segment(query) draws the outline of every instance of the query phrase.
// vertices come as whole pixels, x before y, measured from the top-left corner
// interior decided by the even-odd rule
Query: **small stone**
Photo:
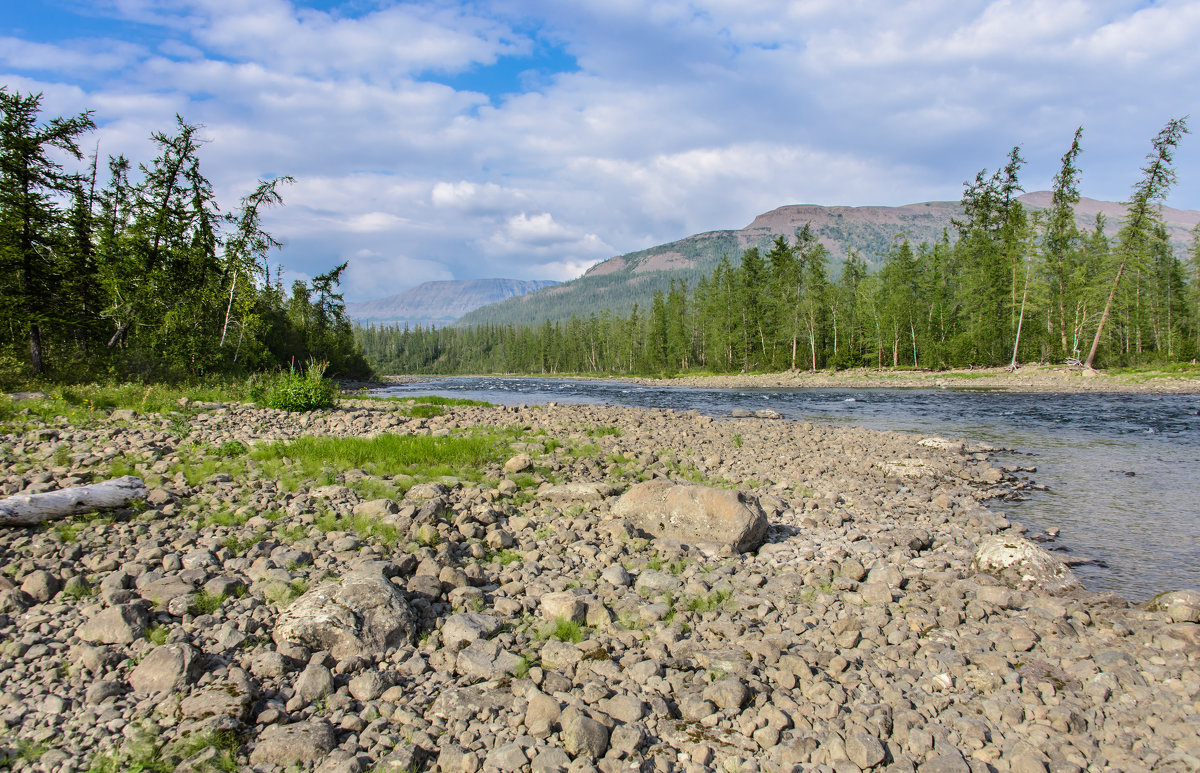
[[[581,624],[585,622],[587,609],[583,601],[577,595],[569,592],[548,593],[540,598],[540,606],[542,617],[548,620],[564,619]]]
[[[865,733],[855,733],[848,737],[845,744],[846,752],[850,760],[863,769],[869,769],[879,764],[884,760],[886,755],[882,743],[872,735]]]
[[[484,761],[484,770],[509,771],[520,771],[528,761],[524,751],[516,742],[495,747],[487,755]]]
[[[38,602],[48,602],[60,591],[62,584],[59,578],[43,570],[36,570],[26,575],[20,587],[26,593]]]
[[[609,731],[603,724],[586,716],[576,708],[572,707],[563,712],[560,719],[562,741],[567,753],[577,757],[584,756],[596,759],[603,757],[609,746]]]
[[[712,702],[722,709],[739,709],[747,703],[751,695],[749,688],[739,679],[730,677],[708,686],[703,692],[703,698]]]
[[[501,628],[501,624],[498,618],[485,614],[469,612],[452,615],[446,619],[441,630],[442,645],[450,650],[456,651],[476,640],[489,638],[497,633]]]
[[[531,456],[526,453],[521,453],[511,458],[505,462],[503,469],[506,474],[515,474],[523,472],[532,468],[533,464]]]
[[[129,682],[132,688],[138,693],[178,692],[183,691],[199,677],[200,669],[199,652],[188,644],[176,643],[163,645],[152,649],[130,673]]]
[[[334,681],[331,671],[326,666],[317,664],[309,664],[299,676],[294,686],[297,695],[307,704],[317,700],[334,691]]]
[[[378,671],[371,669],[362,672],[351,679],[348,686],[350,694],[357,700],[363,702],[371,701],[380,697],[388,686]]]
[[[147,611],[139,604],[120,604],[104,610],[86,622],[75,633],[82,641],[104,644],[129,644],[143,637],[145,633],[149,618]]]

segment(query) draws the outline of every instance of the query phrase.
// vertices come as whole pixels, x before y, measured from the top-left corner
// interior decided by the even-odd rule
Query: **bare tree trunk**
[[[0,501],[0,526],[30,526],[49,520],[59,519],[96,510],[123,507],[147,495],[147,488],[141,478],[129,476],[95,484],[34,494],[12,496]]]
[[[1103,330],[1110,314],[1112,304],[1119,286],[1128,258],[1127,250],[1120,264],[1112,287],[1103,310],[1102,316],[1095,335],[1090,351],[1084,363],[1084,368],[1092,369],[1094,358],[1098,350]]]

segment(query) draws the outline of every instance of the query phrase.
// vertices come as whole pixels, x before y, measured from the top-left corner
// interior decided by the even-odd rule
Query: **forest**
[[[1076,131],[1054,180],[1050,207],[1030,212],[1018,200],[1023,160],[1016,146],[996,172],[981,171],[963,186],[962,218],[936,242],[913,244],[901,237],[893,241],[878,272],[869,272],[864,257],[852,251],[835,278],[831,273],[828,252],[806,225],[791,240],[779,235],[768,250],[746,249],[737,261],[726,258],[692,286],[676,281],[654,295],[652,305],[621,316],[606,312],[528,326],[490,324],[447,328],[357,327],[354,334],[365,357],[378,372],[401,374],[560,373],[670,375],[688,372],[739,372],[862,367],[935,369],[1073,362],[1092,367],[1193,360],[1200,347],[1200,225],[1194,230],[1188,256],[1175,254],[1159,210],[1176,178],[1172,156],[1187,129],[1185,119],[1170,120],[1154,140],[1116,236],[1106,236],[1102,218],[1084,230],[1077,226],[1073,210],[1079,199],[1082,128]]]
[[[278,265],[273,279],[267,257],[282,244],[263,228],[264,212],[282,204],[282,187],[292,180],[286,176],[259,182],[230,212],[223,211],[200,167],[201,128],[178,117],[174,130],[151,135],[157,156],[136,166],[122,155],[100,161],[98,152],[86,160],[80,143],[95,126],[90,113],[41,121],[41,95],[22,95],[0,87],[0,378],[69,381],[102,379],[181,380],[299,367],[311,360],[329,363],[329,375],[362,376],[370,370],[357,349],[338,286],[345,264],[285,290]]]

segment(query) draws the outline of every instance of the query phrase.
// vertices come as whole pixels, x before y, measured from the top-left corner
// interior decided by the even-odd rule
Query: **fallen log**
[[[142,479],[134,476],[124,476],[120,478],[99,483],[34,494],[13,496],[0,500],[0,526],[32,526],[48,520],[56,520],[96,510],[124,507],[136,499],[144,498],[149,491]]]

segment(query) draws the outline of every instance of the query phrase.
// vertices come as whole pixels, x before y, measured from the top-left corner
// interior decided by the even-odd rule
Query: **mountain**
[[[954,236],[953,219],[963,215],[959,202],[927,202],[896,207],[788,205],[760,215],[743,229],[706,232],[666,244],[615,257],[593,266],[581,277],[553,287],[477,309],[461,318],[457,324],[508,323],[527,325],[608,310],[616,315],[627,316],[636,302],[641,310],[648,310],[655,290],[667,291],[671,280],[684,280],[692,287],[699,278],[712,272],[724,254],[736,266],[744,249],[755,246],[765,251],[778,235],[792,240],[797,230],[807,224],[831,253],[831,273],[836,276],[849,249],[857,248],[872,269],[880,267],[896,236],[906,235],[913,244],[936,241],[947,230]],[[1083,198],[1076,207],[1076,217],[1082,229],[1092,229],[1097,213],[1106,216],[1106,232],[1112,235],[1118,230],[1125,209],[1122,204]],[[1200,211],[1162,208],[1175,250],[1185,250],[1190,243],[1190,232],[1200,220]],[[1030,211],[1049,207],[1051,194],[1043,191],[1022,195],[1020,199]]]
[[[427,282],[398,294],[371,301],[346,304],[347,315],[354,321],[363,324],[392,324],[428,327],[438,327],[451,325],[465,314],[477,308],[556,285],[554,281],[544,280],[479,279],[473,280]]]

